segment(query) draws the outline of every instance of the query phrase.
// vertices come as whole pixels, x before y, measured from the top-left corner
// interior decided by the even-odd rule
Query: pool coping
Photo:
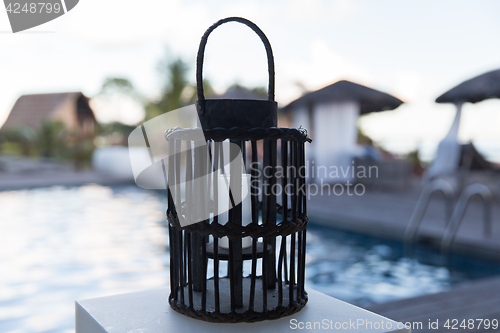
[[[406,227],[406,223],[387,220],[382,221],[374,215],[370,218],[365,218],[353,217],[352,215],[336,211],[334,209],[322,207],[313,203],[308,203],[308,215],[311,223],[323,226],[335,228],[346,231],[354,232],[374,237],[403,242],[403,237]],[[500,242],[494,240],[495,236],[488,239],[478,239],[469,235],[457,234],[451,248],[451,252],[480,259],[498,262],[500,262]],[[422,225],[419,229],[416,241],[419,244],[424,244],[439,249],[442,235],[443,232],[438,228]]]

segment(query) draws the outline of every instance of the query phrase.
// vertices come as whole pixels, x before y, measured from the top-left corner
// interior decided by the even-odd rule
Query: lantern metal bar
[[[305,246],[302,241],[302,234],[300,231],[297,235],[297,293],[297,297],[301,296],[301,291],[303,283],[302,278],[302,261],[303,251]],[[298,205],[299,215],[302,215],[303,202],[304,198],[302,191],[301,193],[302,187],[302,180],[299,174],[297,176],[297,181],[299,190],[298,193]],[[298,144],[297,146],[297,166],[296,164],[297,172],[300,174],[301,170],[299,169],[301,162],[301,150]]]
[[[244,140],[241,140],[238,144],[238,145],[240,148],[241,153],[243,161],[243,165],[242,169],[245,174],[247,169],[246,162],[247,161],[246,154],[246,144]]]
[[[206,265],[207,259],[206,247],[207,241],[207,236],[202,236],[202,244],[203,244],[201,249],[202,251],[202,261],[203,259],[202,272],[203,272],[201,282],[202,280],[202,299],[201,310],[204,311],[206,310],[207,298],[207,282],[206,278],[207,272],[207,263]],[[204,223],[206,222],[201,222]]]
[[[172,185],[175,174],[175,163],[174,158],[175,153],[171,153],[168,163],[169,164],[168,175],[168,182]],[[176,302],[178,298],[178,293],[177,293],[179,281],[178,270],[175,269],[171,277],[171,286],[172,290],[176,290],[175,297]],[[176,229],[171,227],[169,248],[172,254],[176,246]],[[174,187],[174,196],[175,194],[175,183],[173,186],[169,186],[168,192],[169,194],[169,212],[175,212],[174,198],[172,198],[172,187]],[[178,267],[177,256],[173,255],[171,259],[171,268]],[[175,152],[175,142],[170,140],[169,145],[170,151]]]
[[[179,274],[179,278],[180,296],[181,302],[184,302],[185,295],[184,291],[184,287],[186,279],[185,273],[186,271],[186,264],[183,253],[184,243],[183,231],[181,229],[177,234],[177,245],[181,250],[178,260],[180,267]],[[181,153],[181,149],[182,141],[176,141],[175,146],[176,151],[175,154],[176,180],[176,184],[180,184],[180,177]],[[176,186],[176,201],[178,207],[182,207],[181,191],[180,186]]]
[[[218,312],[220,311],[220,305],[219,286],[219,266],[218,249],[219,243],[218,245],[219,239],[216,237],[214,237],[214,301],[215,311]]]
[[[287,168],[285,173],[286,177],[285,185],[284,189],[288,188],[289,185],[293,192],[292,178],[293,179],[292,175],[289,175],[288,168],[289,165],[293,167],[292,158],[292,141],[287,143],[288,148],[286,151],[286,157],[285,161]],[[282,242],[283,249],[284,253],[283,260],[284,281],[287,285],[289,283],[288,272],[288,267],[287,244],[287,237],[283,237]],[[286,205],[288,208],[288,203],[292,204],[292,198],[291,194],[286,194]],[[289,216],[287,210],[286,215],[286,222],[288,219],[292,219],[292,216]]]
[[[172,291],[176,291],[176,281],[175,276],[176,272],[175,267],[175,260],[171,259],[170,264],[170,288]],[[168,228],[169,240],[169,251],[172,251],[172,244],[174,244],[173,236],[174,230],[174,228],[169,224]],[[176,296],[177,292],[174,292],[175,298],[174,296],[175,301],[177,301]]]
[[[188,263],[188,279],[187,286],[188,284],[188,289],[189,307],[193,309],[193,283],[192,285],[193,278],[192,265],[190,264],[192,260],[192,251],[191,242],[192,234],[188,231],[185,235],[186,238]]]
[[[175,268],[179,267],[178,258],[177,251],[176,253],[177,243],[177,231],[174,227],[173,230],[173,242],[170,247],[170,251],[174,253],[173,260],[173,264]],[[175,271],[174,277],[173,277],[175,281],[175,295],[177,301],[179,298],[180,289],[179,284],[180,284],[179,277],[179,272],[177,268]]]
[[[240,140],[238,144],[242,158],[242,162],[243,164],[241,169],[243,174],[247,172],[247,164],[246,147],[246,143],[244,140]],[[242,299],[242,303],[240,304],[243,304],[243,298],[244,292],[243,279],[242,281],[242,293],[241,291]],[[242,267],[241,276],[243,273],[243,259],[242,262]],[[243,177],[240,177],[242,181],[243,181]],[[252,189],[248,188],[247,190],[249,191]],[[243,219],[243,211],[241,215]],[[253,253],[253,247],[252,249],[252,255]],[[241,222],[243,225],[243,220]],[[253,244],[253,239],[252,241],[252,246]],[[246,182],[246,177],[245,180]],[[247,222],[249,221],[244,221]]]
[[[289,291],[289,302],[293,303],[294,296],[295,276],[295,233],[292,233],[291,236],[290,258],[290,268]],[[294,221],[297,217],[297,180],[296,176],[293,180],[292,192],[293,191],[291,204],[292,208],[292,218]],[[293,163],[294,169],[294,173],[298,172],[297,171],[296,166],[297,154],[296,143],[292,141],[291,146],[292,150],[291,151],[291,156]]]
[[[284,251],[286,247],[286,237],[281,236],[281,240],[279,256],[278,265],[278,307],[283,306],[283,273],[284,265],[283,267],[284,260],[283,260],[285,253]]]
[[[187,260],[188,262],[187,254],[187,250],[186,231],[180,233],[179,239],[181,243],[180,244],[183,248],[183,252],[180,260],[182,269],[180,275],[181,300],[184,299],[185,295],[184,287],[187,283],[186,279],[189,280],[188,275],[188,269]],[[182,141],[175,141],[175,158],[176,172],[175,176],[176,182],[176,200],[178,207],[182,207],[182,201],[181,194],[180,181],[181,177],[180,168],[182,157]]]
[[[213,166],[212,170],[213,176],[213,206],[214,212],[213,223],[218,224],[218,215],[214,213],[218,210],[218,185],[217,187],[218,178],[219,160],[220,150],[222,143],[212,142],[213,149],[212,150],[212,156]],[[213,261],[214,267],[214,303],[215,311],[220,312],[219,282],[219,258],[218,254],[219,246],[219,238],[214,236],[213,241],[214,247],[213,245],[214,253]]]
[[[183,275],[184,279],[182,284],[185,285],[187,285],[188,273],[188,268],[187,247],[188,249],[187,240],[187,231],[184,231],[182,237],[184,246],[183,253],[183,270],[184,268]]]
[[[184,153],[186,162],[185,189],[185,203],[193,201],[193,195],[191,186],[191,182],[193,179],[193,169],[192,144],[192,140],[187,140],[185,143],[185,153]],[[194,244],[193,238],[196,236],[189,232],[188,259],[188,293],[190,307],[193,307],[193,290],[199,291],[196,287],[196,278],[193,272],[192,262],[196,261],[194,258],[196,251],[193,250]],[[192,219],[190,207],[189,208],[186,203],[184,206],[185,212],[183,212],[186,219]],[[178,160],[182,157],[181,140],[176,140],[179,144],[175,155]],[[176,165],[177,171],[180,175],[181,168],[180,159]],[[178,193],[179,200],[182,200],[180,190]],[[181,286],[182,294],[184,291],[184,282]],[[191,270],[191,275],[189,279],[189,270]]]
[[[287,175],[288,169],[288,141],[284,140],[281,140],[281,164],[283,169],[282,182],[282,223],[286,223],[288,220],[288,196],[287,189],[288,179]],[[282,306],[283,288],[283,282],[282,275],[284,262],[283,261],[283,256],[287,254],[282,252],[284,248],[286,251],[286,237],[282,237],[281,240],[279,271],[278,281],[279,285],[279,302]]]
[[[264,144],[267,141],[269,164],[271,171],[271,175],[269,178],[269,185],[268,206],[267,217],[265,223],[276,224],[277,208],[277,197],[276,193],[277,189],[276,187],[277,183],[276,173],[277,159],[277,140],[271,139],[264,139]],[[276,272],[275,268],[276,264],[276,237],[268,238],[268,243],[272,246],[269,255],[268,275],[267,288],[274,289],[276,284]],[[266,152],[264,148],[264,156],[266,156]]]
[[[183,268],[182,257],[182,241],[181,237],[182,235],[182,231],[177,230],[175,233],[175,241],[177,257],[177,261],[179,265],[180,269],[179,270],[178,280],[180,296],[180,302],[184,302],[183,278],[182,272]]]
[[[259,201],[258,184],[259,186],[258,171],[259,165],[258,160],[258,156],[257,143],[254,139],[251,142],[251,162],[252,160],[251,169],[251,195],[252,217],[252,224],[258,224],[260,208],[259,205]]]
[[[170,262],[170,280],[171,284],[170,286],[171,290],[176,290],[176,281],[175,258]],[[173,180],[175,170],[174,166],[174,162],[172,156],[168,160],[167,185],[169,180]],[[170,211],[174,211],[175,207],[170,186],[167,186],[167,190],[168,210]],[[175,231],[170,222],[168,226],[169,234],[169,250],[170,252],[174,244],[174,240],[173,235]],[[170,152],[174,152],[174,143],[175,142],[171,141],[168,143]],[[176,295],[174,300],[177,300]]]
[[[267,286],[268,280],[268,257],[265,253],[262,259],[262,295],[263,313],[267,312],[268,290]],[[263,248],[267,250],[268,242],[268,241],[266,237],[264,237],[263,240]]]
[[[223,176],[224,174],[225,176],[224,156],[224,145],[223,140],[219,142],[217,142],[215,143],[219,145],[219,158],[218,156],[219,162],[219,170]],[[229,262],[231,262],[229,260],[226,268],[226,277],[229,278],[230,278],[230,266]],[[218,209],[218,206],[214,206],[214,209]],[[220,221],[225,223],[228,221]]]
[[[291,256],[290,263],[290,273],[289,292],[289,303],[293,303],[294,298],[295,280],[295,257],[294,259],[295,253],[295,234],[293,234],[289,237],[291,237],[291,243],[290,258]]]
[[[301,182],[301,186],[305,191],[300,191],[300,195],[302,198],[302,216],[307,216],[307,199],[305,195],[306,183],[305,166],[306,164],[305,149],[304,145],[299,145],[300,156],[299,158],[301,167],[302,168],[298,170],[299,174],[299,178]],[[305,229],[299,233],[302,234],[302,266],[299,272],[302,282],[300,287],[302,292],[300,293],[301,297],[305,296],[306,262],[306,229]]]
[[[259,195],[257,187],[259,181],[257,176],[258,166],[258,158],[257,143],[254,139],[251,143],[251,185],[250,190],[251,196],[252,218],[252,225],[258,225],[259,219],[259,210],[260,212],[258,197]],[[258,240],[255,236],[252,240],[252,254],[250,290],[249,301],[249,310],[254,311],[255,309],[255,296],[256,288],[257,266],[257,246]]]
[[[183,272],[184,268],[184,264],[183,260],[182,251],[183,246],[182,231],[177,231],[177,245],[179,249],[179,262],[180,268],[179,272],[180,272],[179,278],[180,296],[180,301],[184,303],[184,287],[185,281]]]
[[[287,284],[289,283],[288,274],[288,266],[287,261],[288,263],[287,254],[287,238],[286,236],[282,238],[283,246],[283,254],[284,252],[283,258],[283,262],[284,280],[285,284]]]
[[[205,171],[207,156],[206,146],[200,146],[199,142],[193,140],[192,145],[193,145],[189,152],[192,153],[193,172],[191,191],[191,201],[194,207],[190,208],[191,220],[195,221],[199,220],[198,212],[206,210],[198,207],[204,206],[206,203],[205,187],[199,181]],[[206,264],[206,259],[203,255],[203,249],[206,245],[203,235],[196,233],[192,233],[192,260],[195,273],[193,275],[193,289],[194,291],[203,293],[205,277],[203,276],[204,268]],[[195,190],[192,187],[196,181],[197,187]]]
[[[195,148],[194,159],[195,173],[193,179],[196,181],[204,180],[198,185],[202,185],[195,191],[193,191],[196,199],[194,203],[196,206],[201,208],[200,211],[205,213],[208,209],[207,205],[208,189],[208,177],[202,177],[208,173],[208,146],[205,142],[201,145],[194,141]],[[207,255],[206,253],[207,235],[196,235],[196,245],[198,252],[194,258],[196,260],[200,260],[195,263],[195,267],[199,267],[196,275],[199,279],[201,295],[201,310],[206,311],[207,285],[206,277],[207,269]],[[205,226],[207,222],[206,218],[200,222],[200,225]],[[195,217],[196,221],[204,217],[197,214]]]
[[[229,251],[228,270],[228,274],[230,282],[230,300],[231,312],[235,312],[236,310],[236,303],[235,284],[233,272],[233,264],[234,258],[233,260],[234,255],[233,248],[233,243],[231,239],[229,239]]]
[[[302,276],[301,271],[302,273],[302,258],[303,254],[302,239],[302,233],[300,232],[296,234],[298,239],[297,244],[297,297],[302,294],[301,293],[302,285],[303,285]]]
[[[176,142],[181,142],[174,156],[179,159],[184,155],[186,162],[186,167],[185,182],[186,186],[185,191],[185,202],[188,202],[188,200],[191,196],[191,189],[189,185],[192,178],[192,166],[191,141],[187,141],[184,143],[186,148],[184,153],[182,155],[181,147],[182,149],[182,141],[176,139]],[[191,232],[187,231],[184,236],[187,250],[187,259],[186,263],[188,267],[187,268],[187,281],[188,293],[189,307],[192,308],[193,306],[193,275],[191,261],[192,263],[192,243],[191,245],[192,237]],[[176,169],[178,175],[175,176],[180,178],[180,160],[178,165],[179,165]],[[182,199],[180,189],[177,193],[177,196],[180,202]],[[181,214],[185,214],[187,219],[188,210],[185,212],[181,212]],[[181,288],[184,292],[184,281],[181,285]],[[178,185],[181,183],[175,183]],[[177,182],[178,178],[176,178]],[[182,201],[181,206],[182,208]]]
[[[302,214],[305,215],[307,214],[307,205],[305,193],[306,182],[305,175],[305,149],[304,145],[299,145],[300,156],[299,157],[301,167],[302,168],[298,170],[298,175],[301,182],[301,186],[305,189],[299,193],[302,198]]]
[[[296,219],[298,215],[297,213],[299,208],[298,205],[298,194],[297,196],[298,188],[298,181],[297,176],[295,176],[292,181],[293,185],[293,190],[291,206],[292,204],[292,219]],[[294,170],[294,173],[297,173],[297,165],[298,167],[297,158],[297,146],[296,142],[292,142],[291,145],[291,157]]]
[[[257,238],[253,238],[252,241],[252,259],[251,280],[250,285],[249,306],[249,310],[254,311],[255,309],[255,299],[256,287],[257,255],[257,245],[258,241]]]
[[[181,197],[180,193],[181,189],[179,183],[180,185],[180,171],[181,155],[180,157],[181,151],[181,141],[175,141],[175,151],[174,155],[175,171],[176,169],[175,176],[175,195],[176,207],[182,207]]]
[[[230,188],[229,192],[233,199],[235,204],[229,212],[229,223],[236,226],[242,226],[242,220],[242,169],[241,160],[238,158],[241,153],[241,141],[237,140],[231,140],[229,151],[230,153]],[[231,268],[231,274],[233,278],[234,290],[234,307],[241,307],[243,303],[243,296],[242,275],[243,271],[242,248],[242,238],[230,238],[230,252],[232,253]],[[232,191],[232,189],[237,189],[236,191]]]
[[[187,279],[187,280],[188,281],[184,280],[182,285],[187,286],[189,280],[189,263],[188,252],[189,246],[187,241],[189,236],[189,232],[188,231],[184,231],[183,240],[184,238],[184,279],[188,278]]]

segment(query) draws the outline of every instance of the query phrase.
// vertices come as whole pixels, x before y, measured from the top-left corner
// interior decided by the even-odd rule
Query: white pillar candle
[[[218,180],[218,222],[224,226],[229,221],[229,210],[231,208],[229,193],[230,175],[219,175]],[[242,205],[242,226],[245,226],[251,223],[252,219],[251,194],[250,195],[251,174],[242,174],[242,187],[241,191]],[[229,241],[228,237],[223,237],[219,239],[219,246],[228,249],[229,247]],[[242,240],[242,247],[244,248],[252,246],[252,241],[251,237],[244,237]],[[234,189],[232,189],[233,193]]]

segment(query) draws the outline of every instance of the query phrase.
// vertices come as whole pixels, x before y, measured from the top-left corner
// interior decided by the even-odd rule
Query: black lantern
[[[210,27],[201,39],[197,60],[197,110],[204,137],[196,136],[196,129],[176,129],[167,131],[166,136],[171,153],[168,162],[167,178],[169,183],[167,216],[169,225],[171,291],[169,302],[174,310],[194,318],[215,322],[252,322],[283,317],[299,311],[307,302],[307,294],[304,290],[307,218],[305,184],[305,142],[311,142],[304,129],[277,128],[277,104],[274,100],[274,62],[271,47],[266,36],[255,24],[243,18],[231,17],[219,21]],[[260,36],[267,52],[269,76],[268,100],[204,99],[202,81],[202,69],[205,46],[210,33],[220,25],[232,21],[245,24]],[[199,222],[185,225],[181,223],[182,218]],[[212,212],[197,217],[200,206],[202,212]]]

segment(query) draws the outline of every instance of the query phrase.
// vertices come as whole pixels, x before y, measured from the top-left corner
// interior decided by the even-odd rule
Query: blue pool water
[[[169,280],[168,237],[164,221],[165,197],[160,193],[142,190],[134,186],[114,187],[91,185],[73,188],[54,187],[50,188],[0,192],[0,332],[18,333],[29,332],[74,332],[74,300],[83,299],[166,286]],[[308,248],[306,274],[308,287],[361,306],[442,291],[457,283],[499,274],[499,265],[460,257],[453,258],[451,268],[440,266],[442,258],[434,251],[424,248],[417,249],[418,260],[405,258],[402,244],[310,225],[307,240]]]
[[[308,230],[306,277],[310,286],[317,290],[357,305],[362,306],[445,291],[455,284],[471,280],[489,277],[500,274],[500,263],[478,260],[456,255],[446,258],[439,254],[436,250],[420,246],[413,249],[413,258],[405,257],[405,250],[402,243],[311,225]]]

